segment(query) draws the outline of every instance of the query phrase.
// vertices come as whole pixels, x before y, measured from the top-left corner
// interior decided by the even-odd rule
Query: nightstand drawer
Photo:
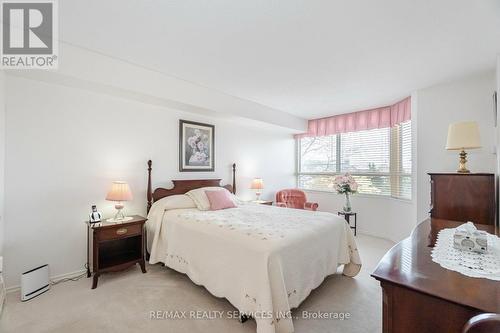
[[[97,231],[96,237],[97,235],[97,240],[101,241],[117,239],[136,235],[140,235],[142,232],[142,224],[136,224],[134,225],[128,225],[118,226],[115,228],[111,228]]]

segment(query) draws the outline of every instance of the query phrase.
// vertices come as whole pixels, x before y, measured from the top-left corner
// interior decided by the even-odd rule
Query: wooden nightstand
[[[93,278],[92,289],[97,288],[98,278],[102,273],[119,271],[125,269],[138,263],[143,273],[146,273],[144,255],[144,251],[146,240],[144,224],[147,219],[141,216],[134,215],[132,220],[121,223],[116,223],[102,222],[95,224],[87,223],[87,277],[91,277],[90,267],[92,267]]]
[[[273,205],[273,201],[259,200],[255,200],[251,202],[253,202],[253,203],[265,205]]]

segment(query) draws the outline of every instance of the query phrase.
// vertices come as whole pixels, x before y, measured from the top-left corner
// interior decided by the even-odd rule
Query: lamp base
[[[460,156],[459,167],[457,171],[459,173],[470,173],[470,169],[469,171],[466,167],[467,159],[467,153],[463,150],[462,150],[459,155]]]
[[[116,203],[115,208],[117,211],[114,217],[106,220],[107,222],[116,223],[129,221],[133,219],[133,217],[127,217],[124,215],[122,209],[123,211],[124,206],[121,202],[117,202],[119,203]]]

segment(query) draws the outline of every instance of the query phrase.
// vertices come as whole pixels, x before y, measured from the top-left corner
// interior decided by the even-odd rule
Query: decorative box
[[[461,250],[470,251],[480,253],[486,253],[488,248],[487,239],[487,233],[484,231],[474,230],[476,231],[470,231],[462,229],[457,229],[454,234],[453,240],[453,244],[454,248]]]

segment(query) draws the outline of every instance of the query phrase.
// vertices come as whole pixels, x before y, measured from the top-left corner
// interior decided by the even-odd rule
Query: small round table
[[[357,231],[357,213],[355,212],[349,212],[339,211],[338,214],[344,216],[344,218],[351,229],[354,229],[354,234],[356,237]],[[354,226],[351,226],[350,221],[350,217],[353,216],[354,216]]]

